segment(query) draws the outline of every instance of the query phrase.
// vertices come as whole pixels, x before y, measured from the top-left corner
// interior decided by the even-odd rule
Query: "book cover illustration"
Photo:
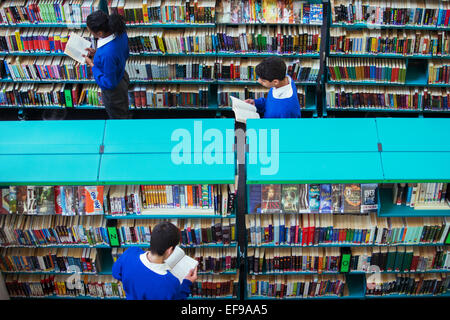
[[[36,191],[36,187],[32,186],[27,186],[27,210],[26,208],[27,214],[33,215],[31,214],[37,214],[37,210]]]
[[[378,204],[377,189],[378,185],[376,184],[361,184],[361,213],[364,213],[377,212],[378,208]]]
[[[309,188],[308,184],[300,184],[299,187],[299,212],[302,213],[309,213]]]
[[[9,197],[10,199],[10,191],[9,187],[5,188],[0,188],[0,214],[9,214],[10,212]]]
[[[282,189],[281,208],[283,213],[298,213],[299,211],[299,186],[297,185],[282,185]]]
[[[318,184],[313,184],[309,185],[309,202],[310,212],[313,213],[317,213],[319,212],[320,204],[320,185]]]
[[[332,213],[342,213],[342,196],[343,188],[341,184],[332,184],[331,189],[331,207]]]
[[[264,213],[281,213],[281,185],[274,184],[270,184],[268,185],[263,185],[262,188],[262,208],[261,212]]]
[[[27,212],[27,186],[17,186],[16,189],[16,193],[17,199],[16,197],[17,214],[26,214]]]
[[[361,188],[359,184],[346,184],[344,185],[343,196],[343,207],[344,213],[360,213],[361,197]]]
[[[42,187],[36,187],[36,196],[37,214],[44,215],[53,214],[55,211],[54,187],[50,186],[44,186]]]
[[[104,214],[103,213],[103,197],[104,187],[102,186],[85,186],[85,209],[86,215]]]
[[[9,209],[10,213],[14,214],[17,213],[17,187],[15,186],[10,186],[9,189]]]
[[[320,187],[320,205],[319,212],[322,213],[331,213],[332,200],[331,199],[331,184],[321,184]]]
[[[261,208],[262,186],[260,185],[249,185],[249,213],[261,213]]]

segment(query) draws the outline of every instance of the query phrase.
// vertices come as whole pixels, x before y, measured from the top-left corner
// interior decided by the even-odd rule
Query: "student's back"
[[[264,106],[262,106],[257,110],[264,113],[264,118],[300,118],[301,114],[297,92],[297,89],[294,81],[288,76],[290,83],[286,87],[276,88],[272,87],[269,91],[267,97],[264,102]],[[259,100],[255,100],[255,104],[258,104]]]

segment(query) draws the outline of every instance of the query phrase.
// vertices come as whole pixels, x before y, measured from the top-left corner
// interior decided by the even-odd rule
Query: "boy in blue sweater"
[[[112,274],[114,278],[122,282],[126,295],[127,300],[177,300],[186,299],[190,294],[190,288],[193,282],[197,281],[197,268],[191,270],[182,283],[169,271],[169,267],[164,262],[171,254],[180,241],[180,231],[176,226],[169,222],[162,222],[154,227],[151,234],[151,240],[150,251],[146,252],[139,248],[130,248],[125,251],[114,264],[112,270]]]
[[[267,58],[257,65],[255,71],[258,78],[258,82],[269,90],[267,98],[263,97],[255,100],[253,99],[248,99],[244,101],[256,106],[258,112],[264,114],[264,118],[300,118],[301,116],[299,103],[297,93],[297,89],[294,82],[289,75],[286,75],[286,63],[280,58],[275,56]]]

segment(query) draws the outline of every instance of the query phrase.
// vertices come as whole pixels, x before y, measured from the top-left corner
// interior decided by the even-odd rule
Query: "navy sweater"
[[[298,100],[297,91],[294,81],[292,79],[290,81],[293,93],[291,97],[282,99],[275,98],[273,95],[273,88],[270,88],[267,98],[263,97],[255,100],[255,106],[260,113],[264,113],[264,118],[301,118],[300,105]]]
[[[126,33],[122,33],[121,35],[115,37],[115,39],[97,49],[93,60],[94,66],[92,69],[94,77],[96,82],[102,90],[110,90],[116,88],[119,83],[122,79],[124,74],[126,61],[129,56],[128,38]]]
[[[161,275],[151,270],[143,264],[139,256],[145,252],[139,248],[129,248],[122,254],[114,264],[112,270],[112,274],[114,278],[122,282],[127,300],[177,300],[186,299],[190,294],[191,281],[184,279],[182,283],[172,274],[168,271],[165,275]]]

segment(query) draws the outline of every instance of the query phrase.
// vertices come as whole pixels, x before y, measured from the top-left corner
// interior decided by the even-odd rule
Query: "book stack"
[[[50,2],[45,0],[26,1],[20,0],[13,0],[11,1],[5,1],[0,4],[0,23],[3,24],[40,23],[59,23],[76,24],[85,23],[87,16],[99,7],[100,0],[66,0],[68,1],[59,0]]]
[[[237,253],[236,248],[224,247],[226,248],[188,248],[185,254],[187,254],[199,262],[197,271],[200,273],[212,273],[214,274],[228,272],[236,272],[238,267],[237,260]]]
[[[450,82],[450,73],[449,75],[450,68],[450,64],[447,62],[443,60],[429,60],[428,63],[428,83],[431,84],[449,84]]]
[[[369,81],[395,83],[405,83],[406,79],[406,64],[405,60],[399,59],[382,59],[360,58],[349,60],[351,59],[333,58],[327,58],[327,65],[331,80],[336,81]]]
[[[377,212],[378,208],[377,184],[308,184],[292,185],[269,184],[265,185],[249,185],[249,206],[248,211],[250,214],[255,213],[338,213],[366,214],[372,212]]]
[[[222,219],[216,219],[185,218],[181,219],[170,219],[169,221],[178,227],[181,231],[181,236],[180,241],[182,246],[196,246],[220,244],[227,245],[233,244],[237,241],[236,228],[236,221],[234,218]],[[117,223],[117,229],[119,238],[121,245],[126,245],[131,244],[148,246],[151,240],[151,230],[159,223],[166,220],[160,219],[119,219]]]
[[[194,298],[237,298],[239,293],[239,274],[234,275],[199,275],[197,280],[192,284],[191,289],[191,296]]]
[[[279,299],[288,298],[312,298],[330,296],[340,297],[346,295],[347,288],[344,275],[272,275],[270,276],[248,276],[247,285],[248,296],[257,298],[262,297],[275,298]]]
[[[368,29],[358,30],[339,28],[330,28],[330,53],[368,54],[395,54],[408,56],[409,55],[428,55],[437,56],[450,54],[450,41],[448,32],[442,31],[401,30],[397,29]]]
[[[347,85],[326,85],[326,104],[327,108],[336,109],[374,109],[397,110],[422,110],[424,106],[430,103],[430,93],[432,90],[428,88],[413,88],[409,87],[403,88],[402,87],[396,88],[380,86],[367,87]],[[441,91],[440,88],[434,91]],[[447,106],[447,101],[443,105]]]
[[[397,183],[393,185],[392,193],[393,203],[399,205],[404,205],[415,208],[417,210],[430,208],[439,209],[450,209],[450,194],[447,183],[419,183],[415,184],[409,183]]]
[[[446,111],[450,109],[450,90],[447,88],[425,88],[424,91],[423,110],[432,111]]]
[[[96,246],[109,245],[109,240],[106,228],[106,220],[101,216],[73,216],[51,215],[47,216],[31,215],[22,215],[13,214],[9,215],[0,215],[0,246],[5,247],[32,247],[55,246],[73,245],[88,246]]]
[[[273,274],[291,272],[309,272],[313,273],[332,272],[338,272],[341,259],[340,248],[325,248],[249,248],[247,255],[249,274]]]
[[[436,273],[430,273],[426,274],[379,274],[378,276],[367,279],[366,288],[366,296],[376,296],[399,295],[405,296],[406,295],[414,296],[431,295],[438,295],[447,293],[450,286],[450,279],[446,274]]]
[[[379,25],[406,26],[449,26],[449,7],[447,2],[441,2],[436,0],[430,1],[416,0],[412,0],[408,2],[400,0],[395,0],[388,2],[375,2],[350,0],[332,0],[330,3],[332,18],[334,23],[345,23],[349,24],[362,23]]]
[[[246,0],[242,1],[236,0],[219,0],[217,6],[217,21],[221,23],[283,23],[290,24],[294,23],[299,24],[322,24],[323,16],[323,4],[310,3],[306,1],[293,0],[289,1],[263,0]]]
[[[129,96],[130,108],[140,109],[151,108],[175,107],[207,108],[209,100],[208,87],[207,85],[160,85],[148,86],[136,85],[133,89],[129,91]]]
[[[101,270],[100,259],[97,258],[97,249],[93,248],[6,248],[0,248],[0,270],[4,272],[45,272],[68,273],[80,272],[87,273],[96,273]]]
[[[396,246],[391,247],[351,247],[350,271],[368,272],[368,273],[381,271],[382,272],[420,272],[441,271],[450,269],[450,251],[448,246],[435,246],[431,247],[423,246]]]
[[[103,275],[99,276],[93,275],[83,275],[78,283],[73,283],[73,279],[68,275],[29,275],[7,274],[5,277],[5,284],[10,296],[16,298],[26,298],[73,297],[108,298],[125,298],[125,294],[122,283],[108,275]]]

